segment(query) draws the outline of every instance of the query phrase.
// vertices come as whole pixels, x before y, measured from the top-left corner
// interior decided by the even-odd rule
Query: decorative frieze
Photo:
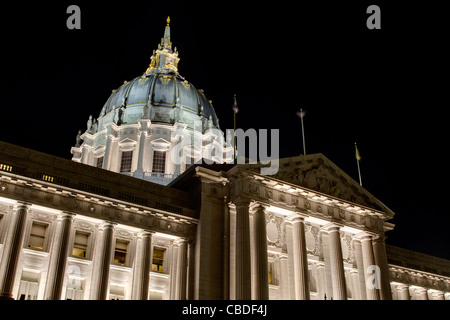
[[[401,267],[393,265],[388,265],[389,273],[389,278],[393,281],[405,284],[428,288],[447,292],[450,291],[450,277],[439,276],[435,274],[428,273],[417,270]]]
[[[195,236],[196,223],[196,219],[174,215],[167,213],[162,214],[158,212],[158,208],[150,208],[146,209],[137,207],[132,205],[124,205],[117,203],[112,203],[108,200],[103,200],[99,197],[88,200],[88,197],[79,197],[76,192],[61,192],[61,189],[51,188],[43,188],[39,185],[32,183],[25,185],[11,182],[4,182],[5,190],[1,191],[0,195],[19,201],[25,199],[32,203],[51,208],[64,211],[64,210],[102,220],[111,220],[118,223],[139,228],[143,227],[156,229],[154,231],[183,236],[187,238],[191,238]],[[50,216],[42,215],[41,219],[54,219]],[[160,201],[160,208],[164,207]],[[147,211],[145,215],[143,211]]]
[[[230,189],[232,192],[237,192],[237,188],[243,187],[243,193],[250,198],[268,204],[282,207],[289,210],[305,212],[313,216],[327,220],[331,219],[360,229],[370,230],[376,232],[384,232],[383,227],[384,221],[377,215],[373,214],[369,216],[365,213],[355,212],[355,208],[341,201],[331,200],[323,196],[303,193],[304,195],[293,194],[287,187],[279,188],[279,185],[272,186],[268,184],[258,183],[260,181],[249,176],[250,179],[243,179],[239,186],[234,187],[234,183],[231,184]]]

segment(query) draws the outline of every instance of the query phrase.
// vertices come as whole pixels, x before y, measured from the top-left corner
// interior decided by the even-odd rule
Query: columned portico
[[[10,224],[2,256],[0,268],[0,299],[5,299],[12,300],[13,298],[12,292],[18,263],[22,250],[24,236],[25,226],[30,205],[29,203],[21,202],[17,202],[14,206],[14,212]]]

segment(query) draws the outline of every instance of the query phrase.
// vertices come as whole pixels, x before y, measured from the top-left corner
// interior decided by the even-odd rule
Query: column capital
[[[173,244],[176,245],[188,244],[189,243],[189,239],[182,237],[178,237],[180,238],[174,239]]]
[[[343,226],[342,224],[334,223],[329,223],[324,225],[319,228],[323,231],[330,232],[338,232]]]
[[[152,237],[156,232],[154,231],[146,230],[142,230],[137,232],[137,236],[140,238],[148,237]]]
[[[236,207],[240,206],[239,207],[245,206],[250,207],[251,199],[246,198],[242,197],[237,197],[232,200],[232,202]]]
[[[249,206],[250,210],[254,212],[257,211],[266,211],[269,207],[269,205],[264,204],[257,202],[251,202]]]
[[[372,241],[375,242],[385,243],[385,237],[386,239],[385,235],[381,234],[374,234],[372,237]]]
[[[117,223],[110,221],[104,221],[99,224],[99,229],[114,229],[117,224]]]
[[[14,209],[16,209],[20,207],[26,207],[28,209],[30,208],[32,204],[28,202],[22,201],[18,201],[13,205],[14,207]]]
[[[353,236],[354,238],[360,241],[374,240],[374,234],[364,231],[359,233],[358,233]]]
[[[66,211],[63,211],[58,214],[58,218],[59,220],[68,219],[73,220],[73,218],[77,215],[74,213]]]

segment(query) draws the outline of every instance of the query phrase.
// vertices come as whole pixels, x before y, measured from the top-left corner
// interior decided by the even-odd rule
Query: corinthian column
[[[364,233],[360,238],[362,248],[362,252],[364,269],[366,289],[367,300],[379,300],[379,293],[377,289],[379,286],[379,279],[380,279],[378,270],[379,270],[375,264],[372,242],[372,236],[366,233]]]
[[[63,212],[58,215],[58,219],[57,226],[52,248],[48,272],[45,296],[45,300],[60,300],[62,291],[66,267],[69,243],[74,214],[66,212]]]
[[[133,291],[132,300],[148,300],[149,290],[149,286],[151,263],[152,237],[152,232],[148,231],[141,231],[138,235],[137,253],[136,255],[134,267],[133,287]]]
[[[333,300],[347,300],[346,290],[346,286],[344,269],[340,237],[340,227],[336,225],[331,225],[324,228],[328,231],[329,244],[329,248],[331,276],[333,291]]]
[[[268,267],[267,244],[266,224],[265,209],[262,205],[257,205],[251,209],[253,209],[253,227],[254,245],[255,247],[253,251],[254,253],[256,262],[254,266],[252,265],[255,276],[255,280],[253,284],[255,296],[253,298],[256,300],[269,300],[268,275]]]
[[[17,202],[14,207],[14,212],[9,226],[9,230],[7,236],[4,246],[3,251],[0,268],[0,300],[4,299],[13,300],[12,292],[19,259],[22,250],[26,221],[30,204],[21,202]]]
[[[236,298],[238,300],[251,300],[251,270],[250,247],[249,209],[249,200],[240,200],[235,202],[236,210],[236,253],[235,260]]]
[[[295,217],[292,221],[292,231],[293,253],[294,271],[295,291],[295,295],[297,300],[309,300],[310,298],[309,290],[308,269],[308,265],[307,256],[305,235],[304,226],[304,221],[302,217]]]
[[[98,243],[97,251],[93,267],[91,295],[90,300],[106,300],[108,292],[110,265],[112,253],[113,245],[114,223],[110,222],[105,222],[100,225],[100,230],[103,233],[99,242]]]
[[[373,242],[373,248],[375,261],[376,265],[380,268],[380,300],[392,300],[392,295],[390,283],[388,266],[384,238],[378,235]]]

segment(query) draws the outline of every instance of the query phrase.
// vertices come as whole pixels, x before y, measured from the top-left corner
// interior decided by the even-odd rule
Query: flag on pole
[[[355,144],[355,156],[357,161],[357,165],[359,178],[360,185],[362,186],[362,182],[361,173],[359,162],[361,159],[361,157],[358,149],[357,146],[356,141]]]
[[[361,159],[361,157],[358,149],[356,143],[355,144],[355,155],[357,160],[360,161]]]
[[[233,110],[236,115],[239,111],[238,106],[237,108],[237,103],[236,94],[234,94],[234,103]]]

